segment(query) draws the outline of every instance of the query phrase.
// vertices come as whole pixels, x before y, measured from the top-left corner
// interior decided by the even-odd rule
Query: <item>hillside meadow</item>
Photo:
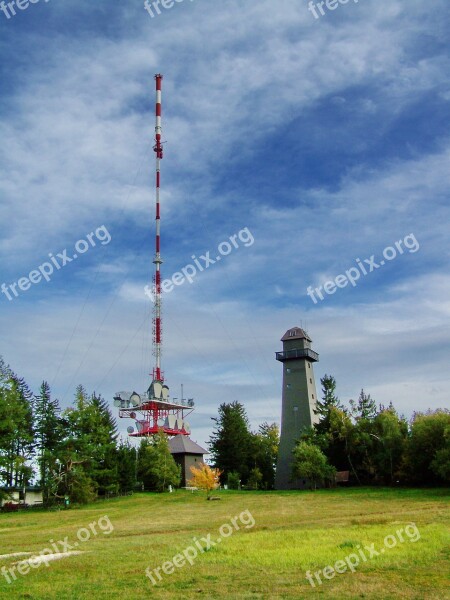
[[[78,600],[161,598],[222,598],[263,599],[291,598],[370,599],[450,599],[448,588],[449,558],[449,489],[399,489],[349,488],[308,492],[218,492],[219,501],[207,502],[203,493],[178,490],[171,494],[140,494],[95,503],[84,507],[50,511],[39,510],[0,514],[0,598]],[[64,557],[49,554],[72,553]],[[32,564],[18,562],[32,558]]]

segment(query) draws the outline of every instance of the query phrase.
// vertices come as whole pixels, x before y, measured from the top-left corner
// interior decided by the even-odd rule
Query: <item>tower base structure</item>
[[[118,392],[114,397],[114,405],[119,409],[119,417],[135,419],[135,427],[129,425],[128,432],[131,437],[146,437],[161,432],[169,436],[182,435],[189,435],[191,431],[190,426],[186,418],[194,409],[194,403],[191,399],[175,402],[170,400],[168,386],[159,381],[154,380],[147,391],[142,394],[126,392]]]
[[[283,346],[283,352],[276,352],[276,360],[283,363],[282,409],[280,441],[275,481],[275,489],[281,490],[292,489],[303,489],[308,487],[308,480],[292,479],[293,451],[303,431],[313,426],[319,420],[314,413],[317,401],[317,396],[313,366],[319,359],[319,355],[311,348],[312,340],[302,328],[295,327],[288,330],[282,338]]]

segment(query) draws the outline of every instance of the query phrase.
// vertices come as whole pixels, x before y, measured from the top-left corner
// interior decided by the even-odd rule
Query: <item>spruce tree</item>
[[[315,425],[316,431],[320,434],[325,433],[329,430],[330,410],[333,407],[341,409],[344,409],[335,393],[336,387],[336,381],[333,376],[325,374],[321,379],[322,391],[322,400],[317,400],[316,407],[314,410],[314,414],[319,416],[319,422]]]
[[[0,461],[1,477],[5,485],[25,488],[31,479],[33,474],[31,463],[34,447],[34,438],[32,404],[33,396],[24,379],[17,376],[0,356]]]
[[[39,480],[43,490],[44,503],[47,503],[50,498],[50,490],[53,486],[51,482],[51,475],[55,467],[55,462],[63,435],[62,422],[60,415],[61,410],[57,400],[51,398],[51,393],[49,384],[45,381],[41,385],[39,393],[34,400],[34,421],[36,440],[36,447],[37,459],[39,467]]]
[[[375,401],[371,398],[370,394],[367,395],[362,388],[357,402],[351,400],[350,404],[352,408],[352,414],[356,420],[361,419],[365,419],[369,420],[374,419],[377,414],[377,407]]]
[[[138,474],[143,484],[145,489],[162,492],[168,489],[169,485],[176,487],[180,485],[181,473],[181,467],[177,465],[170,451],[167,437],[163,432],[149,437],[142,440],[138,455]]]
[[[211,419],[215,422],[215,429],[210,439],[209,446],[215,467],[219,468],[222,472],[221,481],[226,483],[228,474],[232,472],[239,473],[242,483],[246,483],[250,470],[255,467],[253,453],[252,454],[253,444],[252,435],[249,429],[249,424],[247,415],[243,405],[236,401],[228,404],[224,403],[219,406],[219,416]]]
[[[117,493],[119,489],[118,460],[118,453],[116,442],[118,436],[117,425],[115,420],[106,402],[100,395],[98,396],[94,393],[91,398],[91,405],[94,411],[96,427],[93,433],[94,443],[98,441],[98,451],[96,454],[96,463],[93,469],[93,478],[98,486],[98,493],[101,495],[112,493]]]
[[[62,486],[58,494],[74,494],[80,502],[92,497],[98,492],[104,494],[118,491],[118,481],[115,440],[116,436],[113,419],[102,398],[93,395],[89,397],[84,387],[79,385],[76,390],[74,406],[65,411],[64,416],[66,424],[64,437],[61,447],[61,455],[64,475],[61,479]]]
[[[137,452],[135,448],[131,446],[128,440],[125,442],[121,442],[117,449],[117,460],[118,470],[117,468],[119,491],[122,493],[126,493],[131,492],[135,489],[137,481]]]

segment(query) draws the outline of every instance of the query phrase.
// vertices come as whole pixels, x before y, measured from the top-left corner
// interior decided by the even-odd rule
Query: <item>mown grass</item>
[[[0,574],[0,598],[56,599],[61,600],[158,598],[236,598],[243,599],[314,598],[347,599],[364,598],[381,600],[391,598],[429,600],[450,598],[448,590],[449,556],[449,490],[368,489],[364,488],[293,492],[220,492],[220,502],[206,502],[203,494],[180,491],[166,495],[147,494],[101,502],[83,508],[57,512],[0,514],[0,554],[24,551],[38,552],[49,545],[50,540],[77,541],[77,531],[107,515],[114,528],[110,535],[100,532],[76,548],[86,553],[40,566],[9,584]],[[385,536],[394,534],[409,523],[415,523],[421,537],[414,543],[407,537],[393,548],[358,565],[354,573],[345,572],[313,588],[304,576],[307,570],[316,571],[330,565],[367,545],[381,549]],[[218,540],[220,527],[248,509],[255,520],[255,527],[247,528],[238,520],[240,528],[207,552],[200,553],[192,566],[188,564],[168,575],[162,574],[163,580],[154,586],[145,575],[145,568],[152,570],[193,544],[193,539],[211,534],[213,540]],[[10,567],[18,558],[0,559],[0,566]]]

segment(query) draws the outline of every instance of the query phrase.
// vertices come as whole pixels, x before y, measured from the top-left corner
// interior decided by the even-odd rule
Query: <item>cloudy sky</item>
[[[71,404],[77,383],[111,401],[116,390],[146,390],[152,365],[151,330],[152,303],[143,292],[152,275],[154,223],[154,73],[164,73],[163,92],[162,233],[163,275],[166,279],[208,253],[222,258],[164,296],[164,372],[173,396],[195,397],[196,410],[191,419],[194,440],[206,443],[219,403],[239,400],[245,405],[252,425],[280,420],[282,365],[274,360],[283,334],[292,326],[306,327],[320,356],[315,375],[334,374],[342,401],[357,397],[362,386],[379,404],[392,402],[403,413],[449,406],[450,327],[449,216],[450,21],[446,0],[359,0],[321,11],[304,0],[184,0],[149,14],[141,0],[42,0],[0,12],[1,84],[0,283],[0,353],[35,391],[44,378],[65,407]],[[235,234],[235,246],[224,245]]]

